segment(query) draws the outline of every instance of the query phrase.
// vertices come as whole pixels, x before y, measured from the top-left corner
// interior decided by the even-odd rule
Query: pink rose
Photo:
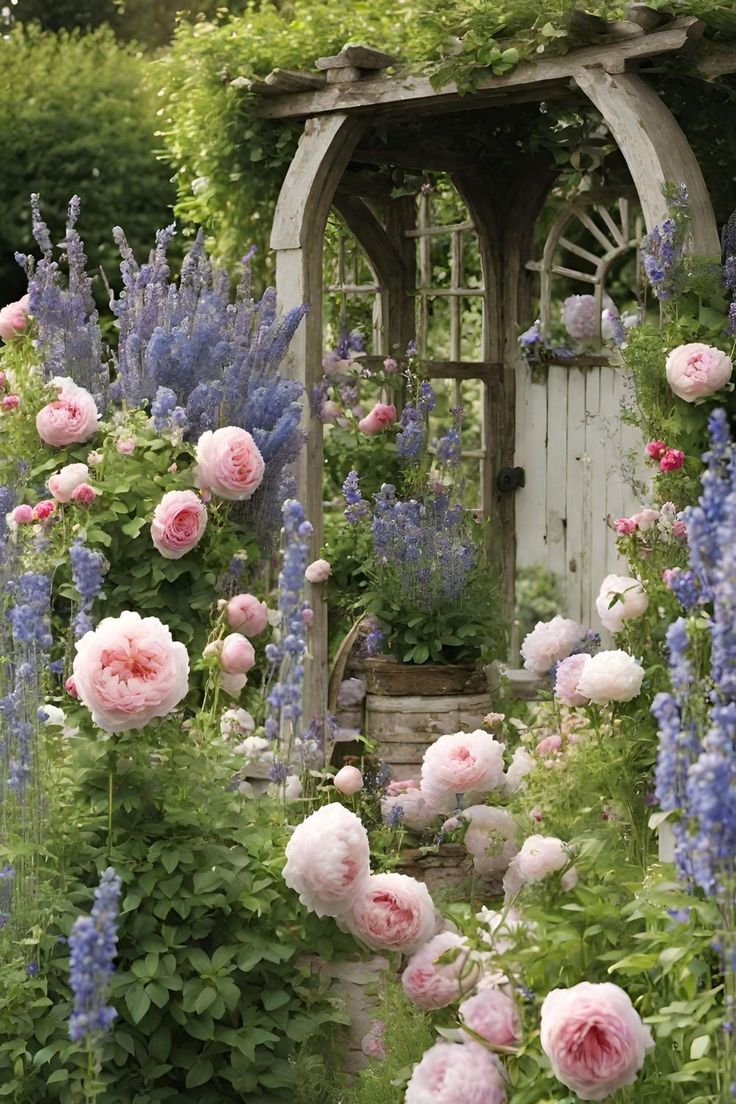
[[[516,1003],[499,988],[487,988],[466,999],[460,1004],[458,1012],[463,1025],[494,1047],[512,1047],[520,1040],[522,1033],[522,1022]]]
[[[220,663],[225,673],[240,675],[247,673],[255,664],[255,650],[249,639],[240,633],[232,633],[224,638],[220,654]]]
[[[319,808],[296,827],[286,847],[287,862],[283,870],[283,876],[287,886],[296,892],[304,905],[319,916],[337,916],[348,912],[359,894],[369,881],[370,871],[369,846],[367,833],[359,818],[339,803],[330,803]]]
[[[411,790],[419,790],[420,786],[418,781],[411,779],[405,780],[393,780],[389,782],[386,788],[386,796],[394,796],[405,793]]]
[[[390,426],[395,423],[397,416],[396,408],[393,404],[377,403],[369,413],[359,421],[358,426],[359,430],[366,435],[377,435],[384,431]]]
[[[654,1045],[649,1027],[644,1025],[626,993],[615,984],[582,982],[569,989],[555,989],[546,996],[541,1009],[541,1045],[550,1060],[555,1077],[582,1100],[605,1100],[622,1087],[633,1083],[649,1049]]]
[[[388,791],[382,799],[380,804],[382,817],[385,823],[391,826],[404,826],[414,831],[422,831],[430,825],[437,815],[437,810],[420,789],[413,786],[402,792],[393,794]]]
[[[0,404],[4,412],[9,412],[18,408],[20,404],[20,399],[18,395],[14,394],[4,395]]]
[[[72,675],[64,682],[64,688],[69,695],[74,698],[78,700],[79,696],[76,688],[76,684]]]
[[[34,507],[34,515],[37,520],[43,521],[52,515],[56,509],[56,504],[51,500],[43,500]]]
[[[390,374],[396,373],[399,369],[399,365],[395,358],[391,357],[384,358],[383,365],[384,371]]]
[[[545,674],[558,662],[569,655],[571,651],[584,635],[582,625],[558,615],[548,622],[537,622],[536,627],[525,637],[520,651],[524,661],[524,667],[541,676]]]
[[[331,574],[332,569],[328,561],[323,559],[319,559],[309,564],[305,571],[305,579],[311,583],[316,584],[325,582]]]
[[[685,459],[685,453],[681,450],[672,448],[668,448],[659,461],[659,466],[662,471],[673,471],[681,469],[684,465]]]
[[[456,1001],[477,983],[479,972],[478,959],[473,954],[465,938],[449,930],[436,935],[421,947],[411,958],[402,975],[402,986],[405,994],[412,1003],[425,1011],[438,1010]],[[438,960],[446,956],[450,961],[444,963]]]
[[[666,360],[666,374],[667,380],[674,394],[688,402],[709,396],[720,390],[729,382],[733,367],[731,359],[718,348],[696,342],[682,345],[671,351]]]
[[[557,734],[551,734],[538,742],[535,749],[535,753],[539,756],[548,756],[554,754],[560,750],[562,746],[562,737]]]
[[[660,511],[656,509],[646,508],[645,509],[633,515],[631,519],[636,525],[639,530],[643,532],[649,530],[659,519],[660,515]]]
[[[115,446],[118,453],[122,455],[132,455],[137,447],[137,442],[136,438],[130,437],[118,439]]]
[[[77,503],[84,505],[88,505],[92,503],[97,496],[96,490],[89,484],[85,482],[78,485],[72,493],[72,500]]]
[[[103,619],[94,631],[88,632],[77,642],[73,670],[75,686],[79,697],[89,710],[96,725],[109,732],[119,732],[142,728],[153,719],[167,715],[185,696],[188,690],[188,655],[184,645],[173,641],[170,631],[159,619],[152,617],[141,618],[137,612],[125,611],[118,616]]]
[[[50,492],[58,502],[63,503],[69,502],[75,489],[86,482],[89,472],[87,465],[82,463],[74,463],[65,466],[49,478],[47,486]]]
[[[350,796],[362,790],[364,782],[362,774],[360,770],[354,766],[346,765],[341,768],[336,774],[334,778],[334,785],[337,790],[346,796]]]
[[[637,522],[632,518],[619,518],[614,523],[614,529],[618,535],[631,535],[637,530]]]
[[[645,453],[647,457],[658,461],[664,454],[667,448],[666,443],[662,440],[656,439],[658,440],[650,440],[645,447]]]
[[[411,953],[433,936],[435,926],[435,913],[433,901],[426,886],[409,876],[396,873],[373,874],[362,885],[347,917],[348,930],[371,949]]]
[[[687,524],[684,519],[678,519],[673,523],[672,530],[672,534],[675,539],[685,539],[687,536]]]
[[[505,809],[484,805],[475,805],[464,810],[462,817],[468,824],[464,839],[465,848],[472,857],[475,872],[483,877],[501,873],[506,870],[510,862],[518,852],[516,824],[511,816]]]
[[[590,657],[587,653],[578,653],[560,661],[555,670],[554,696],[563,704],[572,707],[586,705],[588,700],[578,692],[577,687],[583,670]]]
[[[0,337],[6,342],[23,333],[27,325],[28,319],[29,295],[24,295],[19,301],[13,302],[0,309]]]
[[[268,608],[266,604],[253,595],[249,594],[239,594],[228,600],[226,616],[229,626],[250,638],[258,635],[265,630],[268,624]]]
[[[192,550],[200,541],[206,529],[208,519],[207,508],[192,490],[170,491],[165,494],[155,508],[150,529],[152,541],[158,552],[166,559],[179,559]]]
[[[230,426],[203,433],[196,445],[196,458],[197,464],[195,486],[209,490],[219,497],[227,500],[240,501],[250,499],[262,482],[265,466],[263,458],[251,434],[240,428]]]
[[[649,600],[641,583],[634,578],[611,574],[603,580],[596,602],[596,609],[601,622],[605,628],[614,633],[622,630],[625,621],[638,619],[647,611]]]
[[[34,518],[33,508],[29,505],[23,504],[16,507],[12,512],[12,520],[17,524],[28,524],[33,522]]]
[[[385,1033],[385,1023],[374,1019],[371,1023],[371,1030],[363,1038],[361,1044],[361,1050],[368,1057],[383,1061],[387,1055],[387,1050],[383,1037]]]
[[[591,657],[583,669],[577,689],[578,693],[601,705],[616,701],[623,702],[631,700],[639,694],[644,677],[644,670],[631,655],[621,650],[608,650]]]
[[[420,1061],[415,1067],[406,1089],[405,1104],[506,1104],[507,1098],[503,1078],[495,1058],[487,1049],[477,1042],[459,1043],[440,1041],[427,1050]]]
[[[231,697],[237,699],[247,682],[247,675],[238,673],[229,673],[222,671],[220,675],[220,683],[221,689]]]
[[[92,395],[86,390],[78,386],[69,378],[56,379],[60,389],[58,398],[41,409],[36,416],[36,426],[38,434],[45,443],[53,447],[62,447],[86,441],[98,432],[98,412]]]
[[[501,786],[504,782],[503,765],[504,746],[485,730],[479,729],[469,733],[461,732],[441,736],[425,750],[421,771],[421,788],[430,801],[442,802],[447,794],[454,802],[454,795],[474,791],[485,793]]]
[[[540,835],[532,835],[525,840],[518,855],[514,861],[521,879],[526,883],[539,881],[551,873],[561,869],[569,862],[569,856],[564,844],[561,840],[555,837],[548,837]]]

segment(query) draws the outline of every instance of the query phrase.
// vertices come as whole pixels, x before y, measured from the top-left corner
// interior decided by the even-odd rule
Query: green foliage
[[[0,300],[4,303],[19,298],[25,290],[25,276],[14,259],[14,251],[33,252],[28,202],[31,192],[40,192],[54,242],[62,235],[70,195],[78,193],[82,201],[81,233],[87,243],[92,273],[102,264],[111,282],[115,283],[119,258],[110,236],[110,225],[122,225],[134,250],[144,253],[158,228],[171,220],[170,211],[173,195],[167,168],[155,158],[156,101],[148,79],[148,68],[140,56],[116,43],[110,31],[103,29],[89,35],[44,33],[36,26],[15,29],[0,39],[0,82],[3,88],[3,172],[0,184],[0,205],[4,213],[0,226]],[[100,281],[97,291],[102,302],[106,296]]]
[[[45,904],[33,934],[8,947],[0,1012],[0,1076],[6,1096],[18,1102],[72,1104],[86,1065],[86,1054],[68,1040],[68,950],[63,939],[77,914],[88,911],[100,870],[111,863],[124,880],[117,962],[111,997],[119,1015],[103,1049],[101,1104],[130,1104],[134,1101],[184,1101],[195,1090],[202,1103],[293,1101],[295,1089],[294,1053],[306,1038],[344,1020],[304,954],[305,949],[328,958],[351,943],[330,924],[305,915],[281,878],[286,831],[281,804],[248,800],[228,787],[238,763],[204,718],[197,724],[166,721],[147,738],[136,732],[106,742],[91,736],[89,717],[79,709],[85,735],[65,744],[58,754],[45,847],[46,860],[56,872],[47,876]],[[24,974],[29,952],[41,966],[37,978]],[[112,774],[111,831],[108,827],[108,784]]]

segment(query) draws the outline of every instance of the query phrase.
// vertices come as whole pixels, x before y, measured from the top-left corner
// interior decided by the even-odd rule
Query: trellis
[[[513,195],[495,194],[484,180],[482,169],[443,152],[443,143],[418,139],[412,148],[390,136],[407,117],[423,120],[427,135],[454,113],[458,127],[471,110],[491,119],[496,108],[557,98],[585,100],[597,109],[624,158],[644,223],[650,229],[667,215],[661,187],[668,181],[684,182],[689,193],[694,253],[716,255],[719,243],[711,204],[698,163],[671,112],[636,71],[639,62],[692,49],[704,30],[697,18],[664,21],[660,14],[635,3],[626,22],[613,25],[598,44],[522,65],[508,75],[482,77],[474,94],[461,97],[453,85],[436,90],[426,78],[383,73],[396,59],[366,47],[346,47],[337,57],[318,59],[316,73],[274,73],[254,89],[263,95],[259,114],[270,119],[305,119],[304,132],[281,191],[272,232],[280,300],[284,307],[307,301],[312,308],[294,346],[294,372],[309,388],[319,376],[322,354],[322,235],[331,205],[337,209],[364,250],[380,288],[384,349],[404,348],[414,334],[415,248],[424,238],[407,197],[385,198],[385,218],[378,219],[366,201],[378,175],[364,172],[367,164],[449,172],[466,205],[479,241],[483,280],[483,346],[477,363],[455,358],[428,365],[430,375],[455,380],[480,379],[484,386],[484,509],[492,517],[493,553],[502,580],[507,614],[512,607],[517,535],[515,496],[505,491],[504,474],[520,465],[533,474],[533,451],[543,425],[534,411],[544,400],[545,425],[564,421],[566,454],[582,456],[596,445],[582,434],[595,398],[599,409],[616,374],[594,376],[608,361],[550,367],[545,386],[533,378],[517,349],[519,326],[531,322],[532,277],[526,266],[533,254],[532,230],[557,175],[553,162],[539,155],[519,163]],[[299,465],[299,489],[315,527],[315,547],[320,546],[322,451],[320,422],[307,412],[308,443]],[[315,631],[306,705],[308,713],[320,713],[326,701],[326,608],[317,590]],[[569,386],[575,371],[584,375],[586,387],[573,395],[581,418],[571,418]],[[546,467],[544,500],[545,530],[554,478]],[[519,502],[533,503],[534,485],[528,478]],[[590,602],[590,577],[580,593],[579,603]],[[614,258],[602,259],[593,253],[599,274]],[[559,370],[566,390],[549,384]],[[609,225],[614,252],[623,246]],[[591,464],[609,464],[604,450]],[[567,497],[558,524],[566,527]],[[377,141],[372,127],[379,122],[382,138]],[[595,295],[603,283],[595,276]]]

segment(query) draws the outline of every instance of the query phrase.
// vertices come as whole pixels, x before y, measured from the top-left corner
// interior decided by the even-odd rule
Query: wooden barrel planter
[[[367,687],[365,714],[366,734],[377,743],[377,756],[392,768],[392,776],[398,780],[417,779],[425,750],[441,735],[461,731],[470,731],[480,727],[484,716],[493,708],[484,670],[472,665],[452,665],[428,664],[418,666],[400,663],[388,657],[375,657],[365,661],[363,666]]]

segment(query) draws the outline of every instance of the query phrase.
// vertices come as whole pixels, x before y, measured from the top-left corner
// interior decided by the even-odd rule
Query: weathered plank
[[[538,91],[546,86],[565,86],[579,69],[596,65],[603,69],[681,50],[702,35],[703,23],[691,16],[674,21],[662,29],[641,37],[628,39],[611,45],[586,47],[562,56],[523,64],[507,75],[481,78],[472,96],[461,97],[454,82],[435,91],[429,79],[421,76],[368,78],[348,86],[329,86],[316,92],[291,95],[280,101],[261,105],[259,112],[263,117],[282,118],[348,111],[365,111],[373,114],[380,109],[397,107],[432,113],[483,106],[496,95]]]
[[[261,90],[266,94],[279,95],[322,88],[325,84],[325,78],[320,74],[316,74],[305,71],[276,68],[265,77],[264,82],[265,88]]]
[[[359,69],[378,70],[399,64],[399,59],[393,55],[377,49],[361,44],[346,44],[340,52],[336,55],[318,58],[315,63],[316,68],[320,70],[327,70],[353,67]]]

